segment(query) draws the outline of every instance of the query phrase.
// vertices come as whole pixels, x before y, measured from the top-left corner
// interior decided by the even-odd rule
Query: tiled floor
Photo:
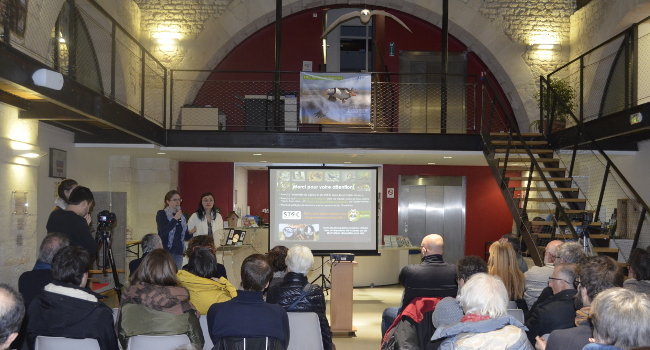
[[[357,330],[356,337],[336,337],[334,340],[337,350],[352,350],[379,349],[381,341],[381,316],[384,309],[391,306],[398,306],[401,300],[403,287],[396,285],[395,286],[368,288],[355,288],[353,294],[353,325]],[[329,299],[327,307],[329,313]]]

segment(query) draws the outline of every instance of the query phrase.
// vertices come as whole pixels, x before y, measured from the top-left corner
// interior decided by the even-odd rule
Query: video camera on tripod
[[[120,290],[122,286],[119,279],[112,249],[111,238],[111,231],[116,221],[116,214],[107,210],[103,210],[97,214],[97,225],[96,238],[98,246],[98,251],[101,256],[101,260],[99,256],[98,257],[97,265],[102,269],[104,274],[106,273],[106,269],[110,266],[113,276],[114,286],[119,298],[120,294]]]

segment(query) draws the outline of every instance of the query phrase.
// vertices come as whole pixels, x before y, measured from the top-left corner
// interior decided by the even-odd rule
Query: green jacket
[[[134,304],[127,304],[122,307],[119,322],[119,332],[118,337],[123,349],[127,349],[129,337],[139,335],[149,335],[156,336],[186,334],[189,338],[193,346],[197,349],[202,349],[204,345],[204,339],[199,320],[194,312],[188,312],[178,315],[152,309],[142,305]]]

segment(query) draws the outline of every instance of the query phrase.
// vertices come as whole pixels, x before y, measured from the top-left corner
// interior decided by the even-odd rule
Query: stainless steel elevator
[[[423,237],[429,234],[436,233],[443,236],[445,243],[444,260],[453,264],[464,255],[465,241],[465,220],[466,190],[465,177],[439,176],[400,176],[398,219],[398,234],[409,238],[414,245],[419,245]]]

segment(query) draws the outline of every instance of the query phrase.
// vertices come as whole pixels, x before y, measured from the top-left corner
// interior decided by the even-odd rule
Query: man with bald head
[[[557,253],[559,246],[563,244],[564,242],[560,240],[553,240],[546,245],[544,257],[544,266],[532,266],[525,274],[525,283],[524,298],[530,310],[537,300],[542,292],[548,285],[548,281],[554,270],[554,265],[557,258]]]
[[[400,311],[416,297],[455,297],[457,293],[456,269],[455,265],[445,263],[443,259],[444,243],[442,236],[435,234],[431,234],[424,237],[420,245],[422,257],[421,263],[416,265],[409,265],[402,268],[399,277],[400,284],[404,287],[404,291],[402,301],[400,308],[387,308],[382,315],[382,335],[386,331]]]

